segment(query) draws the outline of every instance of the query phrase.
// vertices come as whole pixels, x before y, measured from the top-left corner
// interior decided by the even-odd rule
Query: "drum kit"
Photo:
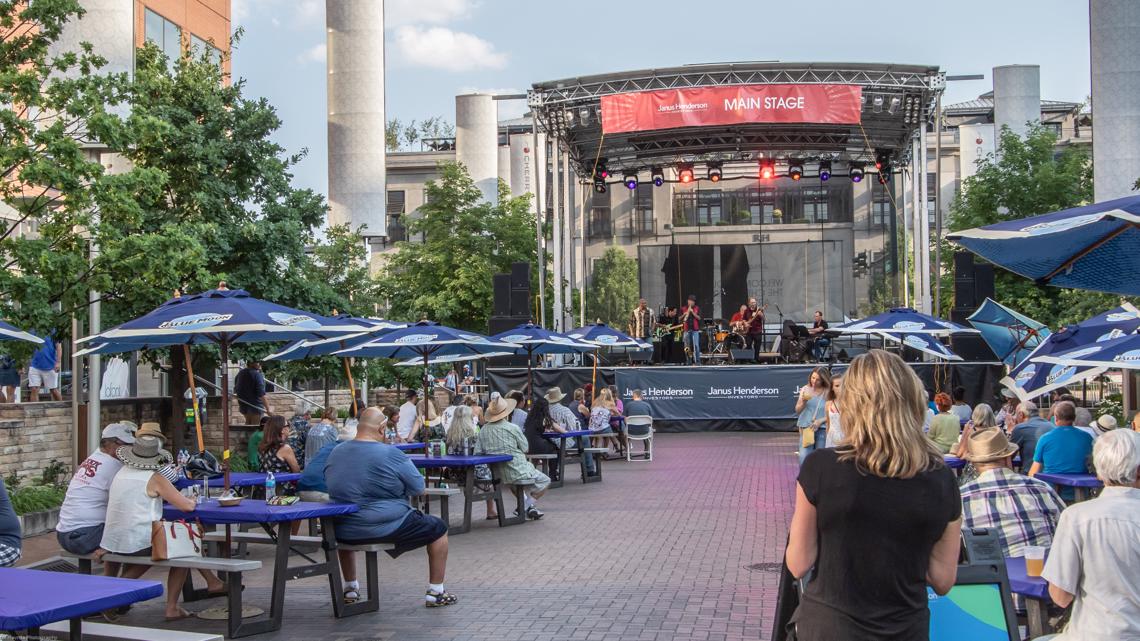
[[[747,342],[744,332],[735,331],[723,319],[713,318],[703,319],[705,327],[704,331],[707,338],[707,345],[711,347],[706,352],[702,352],[702,356],[706,356],[710,359],[723,359],[727,362],[732,362],[732,350],[745,349]]]

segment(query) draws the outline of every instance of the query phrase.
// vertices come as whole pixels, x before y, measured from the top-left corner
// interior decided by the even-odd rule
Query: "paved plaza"
[[[461,599],[456,606],[429,610],[421,603],[428,573],[423,552],[410,553],[394,561],[381,554],[381,603],[379,612],[339,620],[332,617],[326,580],[309,579],[288,584],[283,630],[255,637],[260,640],[398,641],[685,640],[731,641],[769,639],[778,578],[777,565],[785,540],[792,506],[796,464],[794,435],[755,433],[659,434],[654,462],[607,462],[602,483],[582,486],[574,475],[564,488],[553,490],[539,503],[547,516],[540,521],[502,529],[482,519],[484,509],[479,505],[473,532],[452,538],[446,587]],[[165,625],[159,600],[136,606],[121,624],[222,632],[222,623],[196,620]],[[269,570],[247,575],[246,603],[259,606],[268,604]],[[188,604],[190,611],[224,603],[221,599]],[[270,566],[267,546],[254,552]],[[47,545],[33,546],[41,555]]]

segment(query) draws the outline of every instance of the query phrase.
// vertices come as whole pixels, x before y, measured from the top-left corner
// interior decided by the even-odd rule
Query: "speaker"
[[[974,265],[974,289],[976,304],[979,306],[988,298],[994,299],[995,295],[995,283],[994,266],[988,263]]]
[[[950,314],[950,319],[953,323],[969,327],[968,318],[973,312],[973,310],[968,308],[962,308],[955,306],[957,307],[952,308]]]
[[[511,291],[509,274],[495,274],[493,277],[493,316],[509,316],[511,312],[510,307],[510,293]]]
[[[754,352],[750,349],[730,349],[731,360],[735,363],[752,362],[754,361]]]
[[[646,363],[651,362],[654,356],[654,349],[640,349],[638,350],[631,350],[626,352],[628,361],[631,362]]]
[[[496,335],[516,328],[520,325],[526,324],[530,320],[529,316],[494,315],[489,318],[489,330],[488,335]]]
[[[966,361],[972,361],[991,362],[999,360],[981,336],[976,334],[956,334],[951,336],[951,341],[950,350],[962,357]]]
[[[954,279],[954,307],[959,308],[973,310],[978,307],[979,301],[976,294],[975,281],[973,278],[961,278],[959,277]]]
[[[954,272],[955,278],[969,279],[973,279],[976,266],[974,262],[974,254],[967,251],[954,252]]]
[[[523,317],[528,321],[530,318],[529,303],[530,293],[529,289],[510,289],[510,312],[513,317]]]
[[[530,289],[530,263],[526,262],[514,262],[511,266],[510,281],[512,289]]]

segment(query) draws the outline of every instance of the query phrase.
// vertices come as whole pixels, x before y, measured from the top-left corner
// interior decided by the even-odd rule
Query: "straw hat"
[[[137,436],[135,441],[132,445],[119,447],[116,453],[117,458],[129,467],[142,470],[157,470],[170,459],[170,453],[162,449],[162,441],[155,436]]]
[[[136,438],[147,436],[152,436],[161,439],[165,444],[166,438],[157,422],[144,422],[140,428],[135,433]]]
[[[517,403],[513,400],[500,397],[491,401],[485,412],[485,422],[488,423],[499,421],[507,417],[516,409]]]
[[[1010,443],[1002,430],[995,427],[976,431],[971,435],[966,444],[967,451],[962,458],[973,463],[991,462],[1013,455],[1018,449],[1018,445]]]
[[[545,394],[545,399],[550,403],[559,403],[565,396],[561,389],[557,387],[548,389],[548,390]]]
[[[1098,417],[1090,426],[1100,434],[1106,433],[1117,428],[1118,424],[1114,416],[1107,414]]]

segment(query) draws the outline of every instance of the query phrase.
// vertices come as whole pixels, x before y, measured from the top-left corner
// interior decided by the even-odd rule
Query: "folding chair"
[[[647,415],[639,415],[626,417],[626,436],[627,440],[626,453],[627,461],[632,461],[633,441],[644,441],[647,462],[652,460],[653,418]]]

